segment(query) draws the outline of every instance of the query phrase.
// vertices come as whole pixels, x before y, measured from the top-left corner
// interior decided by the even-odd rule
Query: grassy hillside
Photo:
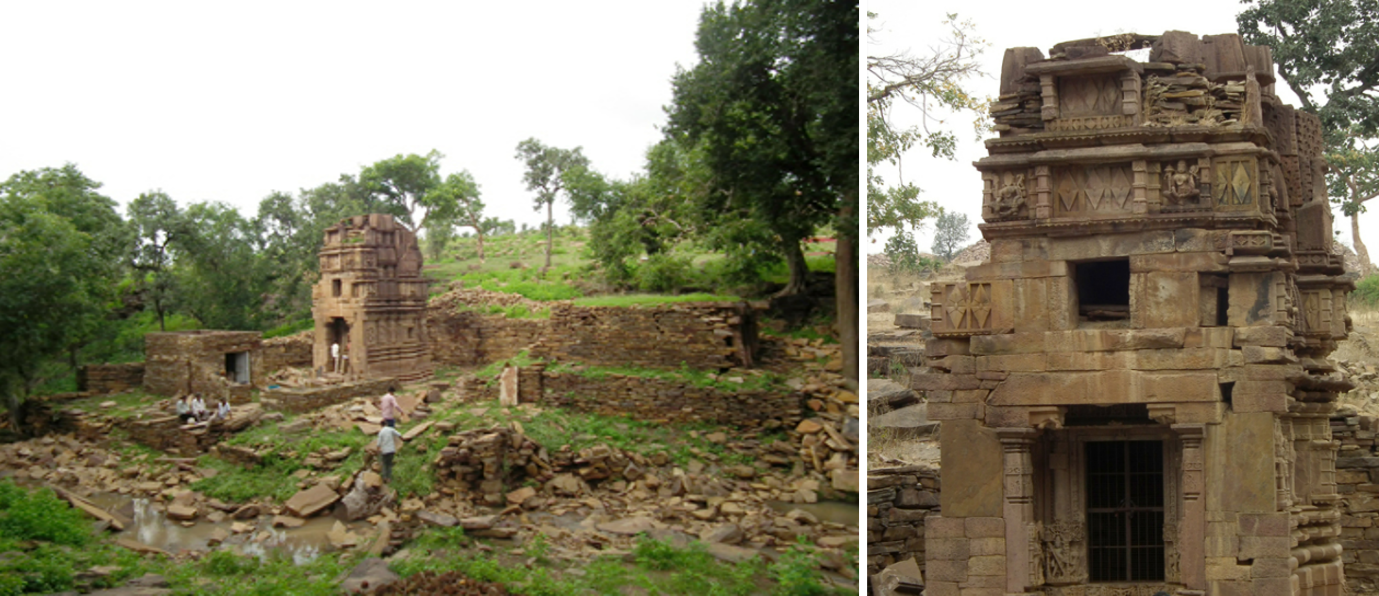
[[[428,258],[424,273],[439,282],[433,292],[442,293],[451,282],[459,280],[465,286],[518,294],[530,299],[543,301],[573,299],[581,303],[608,305],[642,304],[681,300],[729,300],[762,298],[788,279],[784,262],[758,269],[755,281],[732,281],[724,255],[695,246],[679,245],[668,255],[645,259],[633,266],[633,277],[628,283],[616,285],[607,283],[601,267],[589,254],[587,229],[563,226],[555,234],[550,270],[543,272],[545,244],[545,234],[535,230],[484,239],[485,260],[478,259],[476,239],[472,236],[452,240],[438,260]],[[806,257],[811,271],[834,271],[835,241],[825,240],[806,245]]]

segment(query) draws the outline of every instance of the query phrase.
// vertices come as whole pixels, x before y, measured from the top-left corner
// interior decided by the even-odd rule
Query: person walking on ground
[[[381,398],[379,407],[385,425],[395,426],[397,416],[399,409],[396,396],[392,394],[396,391],[396,385],[389,386],[388,390]]]
[[[381,456],[382,466],[382,477],[385,482],[390,482],[398,443],[403,437],[395,428],[394,421],[388,419],[379,432],[377,440]]]

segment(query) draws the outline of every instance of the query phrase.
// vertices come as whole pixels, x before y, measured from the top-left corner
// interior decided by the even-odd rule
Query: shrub
[[[687,285],[690,276],[691,262],[689,258],[675,256],[659,252],[637,267],[635,274],[636,282],[638,289],[648,292],[671,293]]]
[[[90,525],[80,512],[73,509],[47,489],[31,492],[16,485],[9,479],[0,480],[0,539],[46,541],[69,546],[83,546],[91,539]]]
[[[1358,306],[1361,305],[1371,308],[1379,308],[1379,275],[1371,275],[1362,278],[1357,282],[1355,291],[1350,293],[1350,297],[1353,303]]]

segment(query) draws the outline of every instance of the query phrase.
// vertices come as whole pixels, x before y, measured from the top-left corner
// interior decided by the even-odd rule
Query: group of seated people
[[[186,395],[179,395],[176,402],[176,415],[187,424],[210,421],[212,418],[222,420],[230,417],[230,405],[227,399],[218,400],[215,411],[208,410],[204,401],[198,393],[192,393],[190,401]]]

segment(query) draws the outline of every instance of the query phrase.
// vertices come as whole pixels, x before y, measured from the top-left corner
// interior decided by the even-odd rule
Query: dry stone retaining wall
[[[261,401],[266,409],[296,413],[301,413],[341,403],[360,396],[380,396],[397,380],[388,378],[336,384],[322,387],[284,388],[266,390],[261,393]]]
[[[519,371],[519,401],[547,404],[584,412],[617,416],[624,415],[638,419],[681,423],[705,422],[743,427],[794,428],[803,417],[802,394],[767,391],[750,391],[730,392],[712,388],[695,387],[687,382],[610,374],[592,378],[573,373],[544,371],[541,366],[525,367]],[[461,393],[472,399],[497,400],[499,393],[498,383],[488,386],[473,377],[462,382]]]
[[[1333,439],[1341,443],[1336,462],[1337,492],[1342,496],[1344,513],[1341,519],[1341,544],[1346,583],[1352,594],[1369,594],[1379,592],[1379,454],[1375,447],[1376,431],[1379,431],[1379,419],[1367,416],[1335,416],[1330,420]]]
[[[305,331],[298,334],[262,340],[261,364],[265,375],[287,368],[300,368],[312,366],[313,351],[313,339],[311,331]]]
[[[938,471],[920,466],[868,470],[867,517],[867,576],[874,576],[888,566],[912,557],[922,571],[925,567],[925,524],[928,516],[938,516],[940,483]]]
[[[462,366],[495,362],[514,357],[522,350],[529,350],[532,356],[587,364],[676,368],[683,364],[699,369],[724,368],[753,365],[757,348],[755,312],[747,303],[680,303],[649,307],[585,307],[563,302],[539,303],[512,296],[477,290],[455,290],[430,301],[427,318],[431,350],[436,363]],[[529,310],[551,309],[550,319],[513,319],[501,314],[487,314],[467,308],[489,306],[526,306]]]
[[[143,362],[134,363],[87,365],[82,367],[79,371],[77,380],[79,390],[98,394],[108,394],[124,392],[132,389],[142,387],[145,373],[145,366]]]

